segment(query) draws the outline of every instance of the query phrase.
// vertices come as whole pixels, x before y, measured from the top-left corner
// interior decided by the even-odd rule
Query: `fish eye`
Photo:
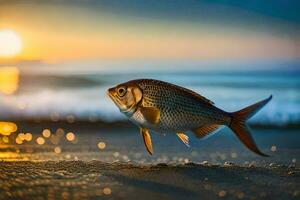
[[[126,94],[127,90],[125,87],[120,87],[117,91],[118,95],[121,97],[122,97]]]

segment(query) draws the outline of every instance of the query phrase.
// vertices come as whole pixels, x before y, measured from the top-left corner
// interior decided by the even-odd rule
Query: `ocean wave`
[[[2,96],[0,99],[0,117],[4,119],[10,118],[17,119],[35,118],[36,117],[47,119],[57,118],[64,119],[71,116],[79,120],[91,120],[114,121],[126,120],[125,116],[120,113],[118,109],[110,99],[105,94],[107,89],[103,87],[94,87],[89,89],[83,89],[79,91],[69,90],[61,90],[57,91],[53,90],[45,90],[29,94],[22,94],[15,96]],[[291,95],[287,98],[287,91],[284,97],[279,94],[273,94],[274,96],[273,100],[255,116],[251,119],[251,123],[259,124],[282,125],[294,124],[300,122],[300,103],[298,100],[298,96]],[[253,89],[254,91],[248,91],[250,94],[243,93],[238,90],[228,90],[224,91],[222,88],[212,91],[208,88],[201,88],[202,94],[207,94],[205,96],[214,101],[215,100],[216,106],[227,111],[235,111],[260,100],[268,96],[271,92],[262,91]],[[199,92],[199,88],[194,90]]]
[[[34,118],[53,119],[65,119],[69,117],[79,120],[98,120],[111,122],[115,121],[126,120],[125,116],[120,113],[118,109],[106,95],[107,88],[119,83],[132,79],[144,77],[145,78],[154,78],[174,83],[191,89],[197,92],[215,102],[216,106],[227,111],[235,111],[265,98],[272,94],[274,97],[271,102],[249,121],[254,124],[284,126],[291,124],[300,124],[300,94],[299,89],[300,83],[299,74],[286,74],[274,73],[268,74],[263,72],[259,73],[228,73],[212,72],[208,73],[195,71],[191,72],[155,72],[121,73],[108,73],[104,74],[98,73],[64,74],[58,73],[54,74],[22,73],[20,79],[19,88],[18,92],[13,95],[7,96],[0,94],[0,119],[30,119]]]

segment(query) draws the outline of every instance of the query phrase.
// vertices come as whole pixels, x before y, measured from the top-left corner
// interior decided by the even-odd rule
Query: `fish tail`
[[[232,119],[231,117],[231,122],[229,126],[243,144],[252,151],[262,156],[268,156],[260,151],[254,141],[252,137],[249,129],[246,123],[246,121],[254,115],[272,99],[272,95],[271,94],[268,98],[258,102],[243,109],[236,112],[231,113]]]

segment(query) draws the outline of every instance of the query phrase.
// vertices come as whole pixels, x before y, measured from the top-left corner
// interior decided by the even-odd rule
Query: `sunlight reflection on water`
[[[18,88],[19,80],[19,69],[16,67],[0,67],[0,93],[7,94],[5,95],[10,95],[16,92]]]

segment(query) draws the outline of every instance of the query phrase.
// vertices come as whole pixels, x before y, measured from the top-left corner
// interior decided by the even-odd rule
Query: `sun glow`
[[[13,57],[17,55],[21,52],[22,48],[22,42],[21,38],[15,31],[11,30],[0,30],[0,57]]]

